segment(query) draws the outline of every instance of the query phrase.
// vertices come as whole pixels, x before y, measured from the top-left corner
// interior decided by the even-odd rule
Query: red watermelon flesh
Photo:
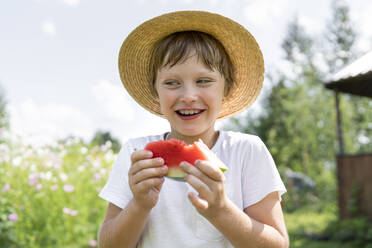
[[[153,153],[153,158],[160,157],[164,159],[164,164],[168,166],[168,172],[167,176],[171,178],[181,180],[184,178],[184,174],[183,169],[179,168],[179,164],[183,161],[185,161],[193,165],[196,160],[208,160],[218,167],[224,172],[227,170],[226,166],[222,163],[214,153],[200,140],[189,145],[182,141],[175,139],[168,140],[162,140],[148,143],[144,149],[149,150]]]

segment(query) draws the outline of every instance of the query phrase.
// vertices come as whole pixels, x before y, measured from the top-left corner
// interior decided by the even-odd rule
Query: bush
[[[368,244],[372,244],[372,222],[364,217],[355,217],[351,219],[341,220],[337,220],[329,223],[325,231],[325,232],[330,238],[332,240],[343,242],[353,242],[355,245],[355,247],[364,247]]]
[[[326,169],[321,173],[318,174],[316,178],[311,178],[302,173],[289,171],[288,167],[284,169],[280,168],[280,173],[287,190],[287,193],[283,197],[283,208],[287,213],[299,210],[305,206],[310,206],[313,211],[321,212],[326,210],[330,206],[336,204],[337,188],[335,172],[333,169]]]
[[[16,240],[16,236],[14,231],[13,228],[15,219],[16,220],[17,216],[15,213],[15,209],[14,209],[9,201],[5,198],[0,198],[0,242],[1,248],[3,244],[10,248],[13,247],[17,247],[18,245]],[[2,190],[3,192],[9,186],[5,185]]]
[[[86,146],[78,139],[70,138],[64,143],[58,143],[40,148],[35,148],[27,146],[7,144],[2,143],[0,149],[5,155],[0,157],[0,189],[3,197],[0,206],[0,247],[92,247],[97,246],[97,233],[108,204],[97,196],[104,184],[116,155],[108,146]]]

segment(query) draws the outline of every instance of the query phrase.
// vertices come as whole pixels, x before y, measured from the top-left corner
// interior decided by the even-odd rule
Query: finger
[[[139,171],[133,175],[133,183],[136,184],[149,178],[158,177],[162,177],[166,175],[168,171],[168,167],[164,165],[164,166],[152,168],[146,168]]]
[[[160,178],[150,178],[143,181],[142,181],[135,186],[135,188],[137,191],[146,193],[152,188],[159,188],[160,185],[163,184],[164,180],[164,177]]]
[[[190,185],[198,192],[201,197],[208,200],[212,196],[212,192],[208,185],[199,178],[193,175],[189,174],[187,174],[184,178],[185,181]]]
[[[216,166],[213,166],[210,161],[202,160],[197,160],[195,163],[195,167],[197,168],[210,178],[215,181],[223,181],[224,179],[224,175],[222,171]]]
[[[158,157],[159,158],[146,159],[140,160],[136,162],[133,164],[132,165],[129,171],[130,174],[133,175],[144,169],[149,168],[160,167],[164,165],[164,161],[162,158]]]
[[[140,160],[152,158],[153,155],[151,151],[145,150],[137,150],[139,151],[134,151],[131,155],[131,160],[132,164],[133,164]]]
[[[197,209],[204,210],[208,209],[209,204],[208,203],[207,201],[199,197],[193,192],[189,192],[188,195],[188,197],[190,201]]]
[[[186,172],[188,174],[193,175],[197,177],[208,185],[210,185],[215,182],[214,181],[206,175],[197,167],[192,165],[189,163],[185,161],[184,161],[180,163],[180,168]]]

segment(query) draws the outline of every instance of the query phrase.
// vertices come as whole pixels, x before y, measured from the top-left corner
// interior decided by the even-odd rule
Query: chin
[[[203,131],[199,129],[200,130],[196,129],[179,129],[181,130],[176,130],[176,132],[178,132],[180,134],[184,136],[187,136],[192,137],[201,135],[203,132]]]

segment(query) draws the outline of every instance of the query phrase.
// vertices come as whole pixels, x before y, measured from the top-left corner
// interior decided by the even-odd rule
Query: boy
[[[256,99],[262,86],[264,68],[262,55],[256,42],[249,32],[240,25],[225,17],[207,12],[195,11],[182,11],[159,16],[144,23],[135,29],[125,40],[119,54],[119,71],[124,85],[133,98],[146,109],[167,119],[171,127],[171,132],[129,140],[122,148],[114,165],[108,181],[99,195],[110,203],[99,233],[99,247],[288,247],[288,237],[280,204],[281,195],[286,191],[269,152],[257,136],[232,132],[217,131],[214,126],[217,119],[225,118],[246,109]],[[165,177],[168,170],[162,159],[152,157],[152,153],[143,149],[148,142],[172,138],[179,139],[191,144],[200,138],[228,166],[228,171],[224,174],[207,161],[197,161],[194,166],[183,161],[180,166],[186,173],[185,182],[177,182]]]

